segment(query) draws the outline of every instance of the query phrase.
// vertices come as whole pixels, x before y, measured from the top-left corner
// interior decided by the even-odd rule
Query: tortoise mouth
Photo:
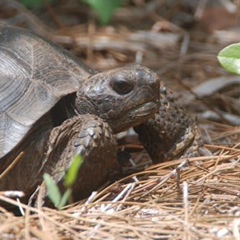
[[[152,101],[138,105],[132,109],[130,110],[131,114],[135,115],[135,117],[142,117],[146,116],[151,115],[157,111],[158,107],[158,103],[155,101]]]
[[[141,124],[146,121],[153,116],[158,111],[159,103],[155,101],[151,101],[140,104],[139,104],[130,109],[126,113],[119,117],[111,120],[109,122],[112,127],[114,133],[118,133],[126,130],[130,128]]]

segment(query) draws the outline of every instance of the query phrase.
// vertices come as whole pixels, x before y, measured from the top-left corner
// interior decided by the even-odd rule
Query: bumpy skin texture
[[[186,110],[182,105],[178,103],[177,99],[172,95],[171,91],[162,84],[160,88],[160,106],[159,110],[154,117],[149,119],[142,124],[134,128],[139,135],[139,139],[142,143],[149,154],[153,162],[156,163],[162,162],[171,159],[181,157],[190,157],[197,156],[205,154],[203,147],[203,142],[199,131],[195,121],[192,119]]]
[[[156,74],[147,68],[136,64],[100,73],[96,73],[84,65],[69,53],[58,46],[28,31],[19,28],[5,27],[0,27],[0,174],[4,172],[13,162],[22,150],[25,154],[9,172],[0,178],[0,191],[7,190],[23,190],[26,198],[21,201],[26,201],[42,182],[42,176],[44,172],[50,173],[61,187],[64,173],[68,170],[74,156],[79,153],[85,161],[80,169],[78,179],[73,188],[73,196],[74,200],[84,197],[101,185],[104,180],[110,172],[120,170],[116,158],[116,142],[114,134],[140,124],[152,117],[159,107],[159,79]]]
[[[61,126],[55,128],[51,133],[49,140],[49,145],[46,159],[48,160],[44,166],[45,172],[51,174],[54,180],[59,183],[60,189],[64,191],[62,179],[71,162],[73,156],[80,154],[79,155],[84,157],[84,161],[82,165],[76,181],[73,187],[73,200],[81,199],[81,198],[86,197],[102,183],[109,173],[119,171],[120,169],[116,157],[117,145],[116,140],[109,125],[100,118],[94,115],[87,114],[87,115],[76,116],[63,122]],[[46,192],[44,183],[42,186]]]
[[[23,29],[0,26],[0,174],[5,171],[22,150],[25,154],[12,169],[4,176],[0,178],[0,190],[20,190],[25,192],[25,201],[27,201],[38,185],[42,185],[43,197],[47,194],[46,188],[42,182],[42,175],[46,172],[52,175],[62,190],[63,188],[63,176],[71,164],[73,158],[77,153],[83,157],[84,162],[79,172],[77,180],[73,188],[73,199],[77,200],[88,195],[100,186],[110,172],[119,171],[119,167],[116,157],[116,143],[115,134],[134,126],[141,141],[154,162],[159,162],[183,155],[190,156],[201,148],[201,139],[195,123],[181,106],[175,100],[169,91],[162,86],[157,75],[148,68],[135,64],[100,73],[96,73],[84,65],[68,52],[48,41]]]

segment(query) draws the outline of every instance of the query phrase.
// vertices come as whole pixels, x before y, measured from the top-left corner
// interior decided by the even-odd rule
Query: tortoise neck
[[[62,122],[74,116],[78,115],[78,114],[75,108],[75,101],[76,95],[75,93],[73,94],[68,95],[61,99],[51,111],[52,120],[54,125],[54,126],[58,126],[62,124]]]

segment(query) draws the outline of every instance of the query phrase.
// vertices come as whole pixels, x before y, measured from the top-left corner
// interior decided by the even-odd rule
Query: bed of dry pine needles
[[[105,188],[92,198],[68,207],[60,211],[47,208],[34,209],[8,199],[2,195],[1,199],[17,204],[23,209],[25,215],[21,217],[16,217],[4,210],[0,216],[0,227],[1,239],[123,239],[223,239],[239,239],[240,211],[240,187],[239,183],[240,163],[240,150],[235,146],[231,148],[220,146],[208,146],[215,151],[214,156],[171,161],[149,167],[145,170],[122,179]]]
[[[132,155],[134,164],[148,167],[102,188],[87,199],[69,206],[60,211],[44,207],[32,208],[6,197],[4,193],[0,193],[0,200],[19,206],[24,216],[17,217],[0,207],[0,239],[120,239],[235,239],[240,240],[240,145],[240,77],[227,74],[220,66],[216,58],[217,54],[224,46],[240,40],[239,33],[234,24],[237,16],[232,14],[230,19],[226,6],[218,9],[218,17],[228,19],[229,26],[222,26],[220,22],[214,19],[216,7],[197,4],[192,12],[188,13],[197,23],[190,31],[178,22],[174,22],[172,13],[167,15],[163,5],[160,13],[150,7],[154,3],[157,10],[161,1],[132,1],[136,4],[132,8],[128,6],[120,10],[115,14],[112,27],[99,27],[94,20],[72,26],[67,22],[65,28],[60,26],[62,22],[56,16],[76,10],[75,5],[64,3],[47,11],[55,24],[49,25],[41,19],[48,13],[32,13],[13,0],[0,3],[0,9],[16,8],[10,17],[0,12],[3,21],[16,23],[13,18],[21,14],[21,24],[49,38],[71,50],[90,66],[99,70],[116,67],[125,63],[137,61],[155,70],[164,81],[178,95],[180,100],[193,115],[197,117],[207,147],[214,155],[187,159],[177,159],[155,165],[149,165],[149,160],[141,151]],[[171,5],[171,10],[176,14],[187,11],[178,3]],[[122,136],[126,147],[133,137],[127,134]],[[238,1],[225,1],[238,8]],[[135,141],[131,148],[142,148]],[[166,4],[172,1],[162,1]],[[214,18],[209,19],[209,14]],[[195,1],[200,3],[205,1]]]

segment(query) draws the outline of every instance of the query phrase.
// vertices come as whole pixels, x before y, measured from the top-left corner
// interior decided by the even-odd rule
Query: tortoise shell
[[[0,159],[14,149],[24,138],[41,117],[54,107],[58,101],[67,95],[76,91],[79,87],[79,83],[91,75],[92,70],[88,68],[76,58],[60,47],[24,29],[11,27],[6,27],[2,26],[0,29]]]

